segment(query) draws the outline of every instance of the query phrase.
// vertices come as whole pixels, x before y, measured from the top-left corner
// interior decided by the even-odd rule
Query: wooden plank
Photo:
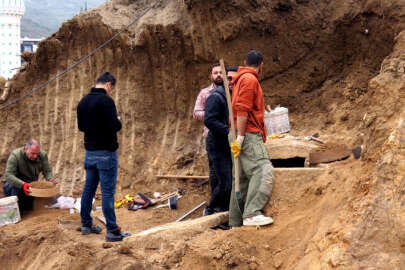
[[[180,222],[176,222],[170,223],[152,228],[138,233],[124,239],[124,241],[129,241],[141,237],[155,235],[163,235],[166,237],[169,235],[177,235],[188,232],[193,231],[204,231],[208,229],[219,225],[228,221],[229,216],[229,212],[223,212],[217,213],[212,215],[206,216],[191,220]]]

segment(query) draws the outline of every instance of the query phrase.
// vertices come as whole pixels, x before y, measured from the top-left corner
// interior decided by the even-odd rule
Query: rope
[[[8,107],[17,103],[27,97],[40,90],[49,84],[66,74],[91,57],[100,50],[109,44],[121,34],[135,24],[148,12],[153,8],[154,8],[163,0],[157,0],[153,5],[148,8],[143,12],[137,18],[114,35],[108,40],[95,49],[89,54],[79,60],[71,66],[59,73],[57,75],[46,82],[40,84],[40,85],[17,98],[4,105],[0,106],[0,111]]]

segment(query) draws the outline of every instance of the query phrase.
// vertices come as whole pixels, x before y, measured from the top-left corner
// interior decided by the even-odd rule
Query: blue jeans
[[[99,182],[101,183],[102,203],[102,208],[104,216],[106,220],[106,227],[108,231],[113,231],[117,229],[116,219],[114,207],[114,196],[116,188],[118,169],[118,155],[117,151],[113,152],[107,151],[86,151],[84,165],[86,172],[86,180],[81,199],[81,216],[82,226],[87,227],[92,227],[92,219],[90,215],[92,208],[92,202]]]

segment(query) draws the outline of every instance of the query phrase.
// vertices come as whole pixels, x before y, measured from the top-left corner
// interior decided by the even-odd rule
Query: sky
[[[94,8],[107,2],[107,0],[65,0],[61,1],[53,0],[24,0],[26,9],[24,16],[22,20],[21,35],[23,37],[39,38],[46,37],[57,31],[61,27],[62,23],[80,13],[81,8],[85,9],[86,1],[88,9]]]

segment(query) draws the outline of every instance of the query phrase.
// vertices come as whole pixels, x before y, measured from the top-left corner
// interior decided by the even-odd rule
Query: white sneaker
[[[256,216],[243,219],[243,225],[246,226],[261,226],[271,224],[273,223],[273,219],[271,217],[267,217],[263,215],[258,215]]]

